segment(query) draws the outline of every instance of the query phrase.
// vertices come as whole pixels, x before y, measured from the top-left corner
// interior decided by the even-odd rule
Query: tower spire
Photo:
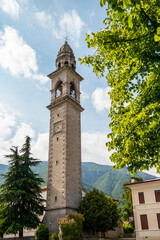
[[[74,54],[72,49],[69,45],[66,39],[64,43],[65,44],[63,44],[58,53],[56,61],[56,69],[58,69],[64,66],[68,66],[72,68],[72,70],[76,71],[75,70],[76,68],[76,63]]]

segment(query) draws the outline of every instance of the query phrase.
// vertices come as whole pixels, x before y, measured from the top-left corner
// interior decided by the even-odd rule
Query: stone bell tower
[[[80,104],[80,83],[83,79],[76,71],[76,63],[74,54],[67,41],[64,42],[58,53],[56,61],[56,70],[47,76],[51,79],[51,103],[47,107],[50,111],[50,125],[49,148],[48,171],[47,196],[46,211],[43,223],[49,226],[51,232],[58,232],[57,218],[63,217],[70,213],[77,211],[81,200],[82,191],[81,182],[81,124],[80,113],[84,110]]]

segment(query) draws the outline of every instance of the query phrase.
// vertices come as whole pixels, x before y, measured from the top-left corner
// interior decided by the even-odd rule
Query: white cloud
[[[0,8],[6,13],[10,15],[12,16],[10,17],[17,18],[19,15],[19,5],[16,0],[1,0],[0,3]]]
[[[49,133],[47,132],[48,133],[43,133],[39,134],[37,139],[34,143],[33,141],[32,147],[32,151],[34,155],[34,157],[40,159],[42,161],[47,161],[48,159],[48,153],[49,137]]]
[[[75,10],[73,10],[69,13],[64,13],[64,14],[61,18],[59,22],[60,29],[61,27],[60,33],[63,38],[66,36],[69,36],[72,42],[74,42],[76,47],[79,47],[79,41],[82,29],[85,24],[84,23],[79,16]]]
[[[2,105],[1,103],[0,106],[0,129],[1,127],[0,134],[0,139],[5,139],[10,135],[12,130],[11,130],[12,128],[15,124],[15,117],[11,115],[10,116]]]
[[[23,142],[24,143],[26,135],[27,136],[28,136],[32,138],[36,137],[35,136],[35,132],[29,124],[22,122],[20,125],[16,126],[17,130],[16,130],[15,134],[11,140],[10,140],[12,145],[17,146],[22,146]]]
[[[48,14],[48,15],[44,12],[46,11],[42,11],[40,12],[36,12],[35,15],[36,18],[42,26],[42,27],[47,28],[53,27],[52,28],[54,27],[54,21],[51,15]]]
[[[82,134],[82,161],[85,162],[95,162],[101,164],[113,165],[109,159],[109,158],[112,153],[113,152],[108,152],[108,151],[105,145],[108,139],[107,138],[107,134],[106,134],[99,132],[85,132],[83,133]]]
[[[100,112],[106,109],[108,109],[109,111],[111,104],[110,96],[108,94],[109,91],[110,93],[111,89],[112,88],[108,87],[104,89],[102,88],[97,88],[92,94],[92,101],[93,105],[98,113],[99,112]]]
[[[6,164],[8,163],[6,158],[4,158],[5,155],[10,154],[10,148],[13,146],[18,146],[20,150],[25,141],[25,137],[28,135],[32,138],[31,145],[31,151],[34,155],[35,158],[38,158],[43,161],[48,160],[48,148],[49,136],[48,132],[46,133],[38,133],[36,138],[36,133],[29,123],[21,122],[20,124],[19,115],[20,114],[12,114],[7,111],[6,110],[2,104],[0,104],[0,156],[0,163]]]
[[[21,76],[21,75],[25,78],[29,78],[33,79],[37,81],[41,84],[45,84],[49,79],[43,75],[42,74],[38,74],[38,67],[37,63],[36,54],[34,50],[28,45],[24,42],[24,40],[20,37],[15,29],[8,26],[4,28],[4,32],[0,32],[0,66],[5,69],[10,71],[10,73],[14,76]]]
[[[64,13],[63,15],[59,16],[57,16],[57,26],[56,23],[56,19],[55,19],[50,15],[44,12],[45,11],[35,13],[35,16],[39,23],[46,29],[48,29],[52,31],[53,36],[57,38],[58,39],[64,39],[66,36],[70,38],[68,39],[73,42],[73,43],[78,49],[79,45],[79,41],[81,33],[85,24],[81,19],[77,12],[74,10],[72,10],[72,11]]]

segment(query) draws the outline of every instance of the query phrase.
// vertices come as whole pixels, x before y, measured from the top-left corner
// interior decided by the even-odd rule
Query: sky
[[[109,159],[110,153],[105,146],[107,139],[107,135],[110,131],[109,126],[110,121],[108,117],[110,105],[110,100],[108,94],[109,89],[105,78],[98,79],[90,67],[84,65],[80,65],[78,58],[90,54],[94,54],[97,49],[89,49],[85,40],[86,33],[96,32],[103,28],[103,20],[105,17],[105,7],[101,8],[98,0],[82,0],[80,1],[70,0],[0,0],[0,163],[7,164],[7,161],[4,156],[10,153],[11,146],[17,146],[21,148],[25,140],[26,134],[32,138],[32,151],[35,157],[47,162],[48,158],[49,128],[49,112],[46,106],[50,104],[50,95],[51,83],[47,75],[56,70],[55,66],[55,62],[59,49],[64,43],[66,37],[75,55],[76,61],[76,71],[85,79],[81,83],[81,106],[86,109],[81,116],[82,162],[95,162],[101,164],[113,165]],[[153,169],[150,173],[156,173]]]

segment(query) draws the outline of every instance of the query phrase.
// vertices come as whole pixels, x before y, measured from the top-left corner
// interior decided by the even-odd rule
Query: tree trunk
[[[23,228],[21,228],[19,232],[19,237],[23,237]]]

